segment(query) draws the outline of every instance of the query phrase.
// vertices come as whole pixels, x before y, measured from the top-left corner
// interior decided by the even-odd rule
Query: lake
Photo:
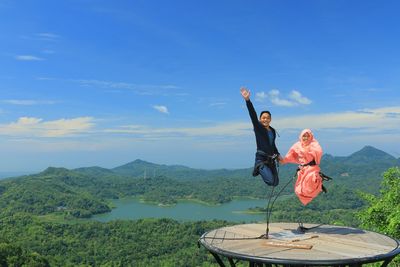
[[[138,199],[123,199],[119,200],[113,200],[113,202],[116,207],[109,213],[96,215],[92,218],[95,220],[105,222],[118,219],[133,219],[131,220],[146,218],[171,218],[177,220],[186,221],[214,220],[212,219],[224,220],[236,222],[246,222],[265,221],[265,214],[257,214],[245,213],[246,209],[257,207],[263,207],[267,205],[267,200],[246,199],[237,199],[225,204],[217,205],[206,205],[191,201],[181,201],[177,204],[172,206],[161,206],[142,202]]]

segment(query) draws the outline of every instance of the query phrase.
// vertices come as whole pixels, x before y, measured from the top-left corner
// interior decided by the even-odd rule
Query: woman
[[[281,161],[282,164],[289,163],[293,163],[300,164],[297,173],[297,180],[295,184],[295,192],[301,202],[306,205],[322,191],[326,191],[322,184],[322,179],[319,166],[323,152],[321,147],[318,142],[314,137],[312,131],[309,129],[304,129],[299,136],[299,141],[292,146],[285,157]]]
[[[247,108],[252,122],[256,140],[257,148],[255,163],[253,174],[254,177],[260,174],[262,178],[267,185],[273,186],[277,186],[279,183],[279,179],[278,174],[276,169],[276,165],[275,160],[279,157],[279,153],[275,144],[276,134],[275,129],[270,126],[271,118],[271,113],[268,111],[262,111],[258,120],[257,115],[252,103],[250,100],[250,91],[243,87],[242,87],[240,91],[243,98],[245,99]]]

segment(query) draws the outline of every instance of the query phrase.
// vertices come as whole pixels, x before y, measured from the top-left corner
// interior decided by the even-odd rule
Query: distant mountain
[[[396,164],[398,160],[396,158],[389,154],[381,150],[375,148],[371,146],[366,146],[359,151],[352,154],[348,157],[348,161],[354,164],[373,164],[377,162],[377,161],[382,163],[385,162],[390,165],[394,165]]]
[[[62,211],[69,216],[80,218],[89,217],[94,214],[105,212],[111,209],[106,200],[129,196],[141,196],[147,201],[166,204],[173,204],[179,199],[196,199],[211,203],[222,203],[230,201],[236,196],[262,198],[266,196],[267,188],[260,177],[251,177],[252,167],[244,169],[229,170],[225,169],[209,170],[195,169],[178,165],[160,165],[140,160],[136,160],[127,164],[111,169],[96,167],[79,168],[72,170],[50,167],[41,173],[0,180],[0,210],[6,211],[11,214],[16,211],[21,212],[28,212],[41,215]],[[329,155],[324,155],[321,164],[322,171],[334,180],[324,183],[328,190],[329,197],[335,198],[339,191],[336,187],[343,187],[353,195],[355,190],[374,193],[378,193],[382,178],[382,173],[391,167],[400,166],[399,160],[380,150],[368,146],[346,157],[336,157]],[[281,194],[293,195],[293,188],[288,181],[292,179],[297,166],[293,164],[286,164],[279,168],[280,186],[288,185]]]
[[[322,157],[321,167],[323,172],[334,179],[332,183],[355,187],[361,190],[371,192],[377,192],[383,172],[389,168],[395,166],[400,166],[400,160],[385,152],[371,146],[365,146],[364,148],[346,157],[337,157],[327,154]],[[75,171],[89,175],[94,175],[100,177],[105,177],[113,175],[135,178],[152,178],[160,176],[180,180],[205,179],[209,180],[227,177],[234,179],[245,178],[251,178],[252,167],[241,169],[227,170],[229,169],[216,169],[212,170],[196,169],[180,165],[172,165],[156,164],[138,159],[129,163],[110,169],[95,167],[83,168],[75,169]],[[288,164],[279,167],[280,177],[282,183],[292,178],[295,172],[296,165],[292,164]]]
[[[237,177],[238,175],[242,177],[247,175],[248,177],[249,171],[240,170],[236,169],[237,170],[220,169],[212,170],[196,169],[180,165],[160,165],[138,159],[134,161],[115,168],[111,169],[114,173],[125,176],[150,178],[152,177],[163,176],[171,178],[180,179],[191,179],[223,177],[231,176]]]
[[[194,170],[188,167],[179,165],[161,165],[137,159],[137,160],[128,163],[111,169],[113,172],[121,175],[132,176],[142,176],[142,177],[146,176],[148,177],[166,173],[175,172],[181,173],[184,172],[190,172]]]
[[[360,190],[372,192],[378,192],[380,183],[382,177],[382,173],[391,167],[400,166],[400,159],[398,159],[385,152],[370,146],[365,146],[364,148],[346,157],[336,157],[329,155],[324,155],[321,163],[321,167],[324,173],[335,178],[333,182],[360,189]]]
[[[96,205],[104,209],[101,198],[117,198],[121,196],[148,194],[149,197],[159,198],[184,197],[190,195],[194,198],[207,199],[207,194],[213,193],[214,200],[227,199],[233,196],[263,196],[265,188],[259,177],[252,177],[252,165],[248,168],[231,170],[225,169],[208,170],[191,168],[179,165],[163,165],[147,162],[139,159],[112,169],[97,167],[85,167],[72,170],[50,167],[38,174],[18,177],[2,180],[0,191],[8,190],[13,181],[23,184],[27,181],[33,186],[47,192],[61,190],[54,195],[61,196],[70,191],[76,195],[71,198],[83,198],[81,190],[88,192]],[[331,155],[324,154],[321,164],[321,169],[327,175],[333,178],[333,181],[325,182],[329,192],[331,186],[344,186],[348,188],[375,193],[379,192],[379,188],[382,178],[382,173],[391,167],[400,166],[400,160],[382,151],[370,146],[367,146],[347,157],[335,157]],[[293,177],[297,166],[293,164],[287,164],[279,167],[280,184],[283,185]],[[31,190],[16,185],[13,190],[19,191],[9,200],[20,197],[23,191],[30,192]],[[60,201],[52,205],[53,209],[65,202],[66,196]],[[290,194],[293,190],[291,186],[287,186],[284,193]],[[77,210],[79,205],[69,203]]]
[[[103,176],[107,176],[110,175],[115,174],[112,170],[100,167],[95,166],[93,167],[85,167],[74,169],[74,171],[81,173],[83,173],[89,175]]]

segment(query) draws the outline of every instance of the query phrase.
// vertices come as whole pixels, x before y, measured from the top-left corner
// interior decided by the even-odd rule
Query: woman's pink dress
[[[301,202],[306,205],[322,191],[322,179],[319,173],[321,168],[319,166],[323,152],[321,147],[316,139],[314,139],[313,135],[310,129],[306,129],[301,132],[300,137],[299,136],[300,141],[296,142],[290,149],[287,154],[282,161],[282,163],[294,163],[299,164],[298,178],[295,184],[295,192]],[[302,137],[305,133],[309,133],[310,137],[306,143],[302,141]],[[311,162],[315,159],[315,165],[305,165]]]

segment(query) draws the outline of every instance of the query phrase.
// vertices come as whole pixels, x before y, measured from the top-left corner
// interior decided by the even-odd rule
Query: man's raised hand
[[[243,87],[242,86],[240,90],[242,97],[243,95],[243,97],[247,102],[250,98],[250,90],[246,89],[248,88]]]

